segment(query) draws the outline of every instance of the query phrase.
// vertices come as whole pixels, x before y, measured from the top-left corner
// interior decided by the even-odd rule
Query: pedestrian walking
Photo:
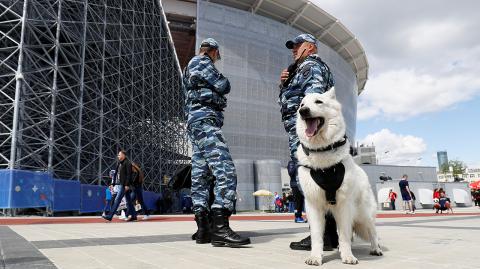
[[[131,201],[137,201],[141,208],[141,210],[144,213],[143,220],[148,220],[149,218],[150,212],[145,203],[144,200],[143,192],[144,174],[139,164],[135,163],[132,163],[132,186],[133,186],[131,194]]]
[[[131,198],[132,172],[132,165],[126,154],[125,150],[120,150],[117,157],[118,159],[118,163],[114,175],[115,182],[119,182],[120,187],[116,196],[112,209],[108,215],[102,216],[106,221],[111,221],[115,212],[119,206],[122,200],[125,196],[129,216],[127,218],[128,221],[132,221],[136,220],[136,214]]]
[[[404,174],[399,182],[400,191],[401,193],[404,206],[405,213],[408,214],[415,214],[414,210],[413,209],[412,199],[411,192],[409,186],[408,179],[408,175]]]

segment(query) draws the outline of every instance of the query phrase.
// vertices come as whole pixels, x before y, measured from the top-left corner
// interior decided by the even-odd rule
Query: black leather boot
[[[297,242],[291,242],[290,244],[290,248],[294,250],[304,250],[308,251],[311,250],[311,236],[309,236]]]
[[[211,234],[211,242],[213,246],[222,246],[235,247],[250,244],[251,242],[249,238],[242,237],[231,229],[229,225],[229,218],[231,214],[228,210],[224,209],[212,209],[212,216],[213,222]]]
[[[311,249],[311,236],[309,236],[297,242],[291,242],[289,247],[293,250],[301,250],[310,251]],[[324,234],[324,243],[323,250],[326,251],[331,251],[337,248],[338,244],[332,244],[330,237],[329,238],[327,234]]]
[[[193,235],[192,236],[192,240],[196,241],[197,244],[201,244],[210,243],[211,241],[210,228],[209,217],[207,212],[206,211],[202,211],[200,212],[195,214],[195,220],[197,224],[198,229],[196,233],[194,234],[195,236],[195,240]]]
[[[325,218],[326,218],[324,237],[324,250],[327,251],[332,250],[337,248],[339,243],[339,237],[338,237],[336,221],[331,213],[327,213]]]

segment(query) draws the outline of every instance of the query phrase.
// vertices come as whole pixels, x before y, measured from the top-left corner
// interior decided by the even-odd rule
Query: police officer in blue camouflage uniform
[[[294,191],[299,188],[297,168],[298,164],[296,153],[299,144],[299,139],[296,133],[296,113],[303,98],[306,94],[313,93],[317,93],[321,94],[329,90],[334,84],[333,76],[329,68],[321,59],[317,53],[316,38],[309,34],[302,34],[286,42],[286,47],[292,51],[293,57],[295,62],[281,73],[281,80],[279,100],[284,127],[288,134],[291,162],[289,166],[295,165],[295,169],[291,174],[291,185],[293,193],[300,195],[304,198],[300,191]],[[325,250],[329,250],[338,246],[338,236],[336,230],[336,224],[332,215],[326,215],[326,225],[324,239]],[[290,246],[292,249],[303,250],[311,250],[311,241],[310,236],[298,242],[292,242]],[[296,219],[301,216],[301,212],[296,211]]]
[[[196,221],[198,228],[196,236],[196,244],[210,243],[215,246],[228,246],[232,247],[249,244],[251,240],[235,233],[229,226],[229,218],[234,208],[235,197],[237,182],[235,167],[221,129],[224,120],[223,111],[227,105],[226,95],[230,92],[230,82],[216,68],[214,64],[217,60],[220,60],[219,45],[213,38],[206,38],[201,44],[199,54],[191,59],[184,71],[183,80],[185,99],[185,112],[187,119],[187,133],[193,149],[192,160],[192,179],[191,194]],[[214,201],[210,208],[208,203],[209,197],[209,189],[214,183]]]

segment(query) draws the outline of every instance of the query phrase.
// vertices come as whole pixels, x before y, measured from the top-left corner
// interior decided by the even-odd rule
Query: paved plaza
[[[308,256],[309,252],[289,250],[290,241],[298,240],[308,235],[308,224],[295,224],[289,214],[239,214],[233,217],[230,225],[242,234],[252,237],[252,245],[242,248],[215,248],[208,244],[198,245],[189,239],[196,226],[192,216],[184,215],[165,216],[165,215],[154,216],[151,220],[126,223],[118,221],[107,223],[96,217],[48,218],[31,217],[17,218],[0,218],[0,243],[1,253],[0,268],[143,268],[309,268],[397,268],[420,269],[434,268],[467,269],[480,268],[478,254],[480,250],[480,210],[476,208],[455,209],[455,214],[434,215],[432,210],[421,210],[414,216],[388,212],[379,212],[377,222],[378,232],[384,252],[384,257],[369,256],[368,243],[355,238],[352,250],[359,260],[359,265],[342,265],[338,251],[325,252],[324,263],[321,267],[312,267],[304,264],[304,259]]]

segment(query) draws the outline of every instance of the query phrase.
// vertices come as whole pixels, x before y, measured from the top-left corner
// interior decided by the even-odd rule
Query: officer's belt
[[[216,104],[206,102],[202,102],[197,100],[194,100],[191,102],[192,104],[193,105],[197,104],[208,107],[218,112],[222,112],[225,110]]]
[[[199,96],[198,97],[199,91],[200,89],[195,88],[192,90],[188,90],[190,91],[194,91],[196,94],[196,98],[192,100],[191,99],[191,104],[193,105],[197,104],[209,107],[216,111],[221,112],[225,110],[217,104],[203,101],[197,100]],[[203,87],[203,86],[200,88],[207,88],[224,98],[223,95],[222,95],[215,90],[214,89],[213,87]]]

